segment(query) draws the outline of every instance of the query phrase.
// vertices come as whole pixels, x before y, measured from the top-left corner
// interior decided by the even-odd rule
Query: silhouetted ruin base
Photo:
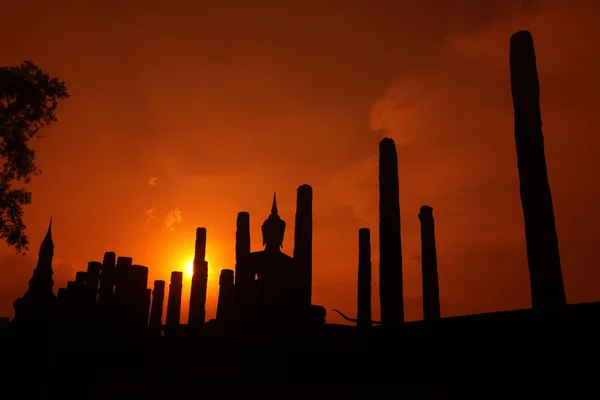
[[[449,318],[428,322],[410,322],[398,329],[379,327],[359,330],[355,327],[329,324],[307,330],[238,331],[225,329],[217,324],[209,323],[194,337],[179,336],[123,338],[100,337],[82,334],[72,335],[58,329],[50,336],[39,330],[23,335],[15,325],[5,328],[0,342],[7,347],[0,349],[14,367],[7,381],[28,378],[28,399],[36,392],[57,398],[78,392],[77,398],[108,398],[114,393],[171,397],[179,393],[195,393],[199,384],[204,389],[218,385],[223,394],[238,390],[246,393],[257,385],[342,384],[342,391],[360,384],[401,386],[401,390],[432,396],[469,393],[486,396],[514,391],[553,392],[566,387],[571,393],[594,379],[585,373],[600,353],[598,346],[600,335],[600,303],[570,305],[567,311],[545,314],[525,310]],[[202,364],[190,364],[189,359],[202,359]]]

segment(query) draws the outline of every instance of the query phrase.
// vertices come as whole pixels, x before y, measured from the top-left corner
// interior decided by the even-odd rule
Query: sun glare
[[[194,262],[193,257],[186,262],[181,264],[182,266],[176,270],[183,271],[183,275],[185,279],[191,280],[194,274]],[[208,275],[209,281],[213,282],[215,278],[218,283],[218,275],[221,270],[214,267],[216,266],[212,264],[212,260],[207,258],[206,256],[206,260],[208,264]]]
[[[191,260],[185,264],[185,269],[184,269],[186,277],[192,277],[193,275],[194,266],[193,263],[193,259]]]

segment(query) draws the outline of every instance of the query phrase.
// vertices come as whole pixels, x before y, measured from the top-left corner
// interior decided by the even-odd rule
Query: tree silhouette
[[[24,254],[28,251],[29,240],[25,232],[26,228],[22,218],[23,206],[31,203],[31,194],[24,186],[29,183],[31,176],[41,172],[34,164],[35,151],[28,147],[29,140],[39,134],[40,129],[50,125],[57,120],[54,113],[59,101],[69,97],[64,83],[56,78],[51,78],[31,61],[25,61],[21,65],[12,67],[0,67],[0,156],[2,163],[0,170],[0,239],[16,249],[17,253]]]

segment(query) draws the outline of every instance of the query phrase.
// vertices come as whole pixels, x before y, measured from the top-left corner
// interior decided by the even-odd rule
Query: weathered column
[[[116,254],[113,252],[105,252],[102,264],[100,279],[100,287],[98,293],[98,302],[102,307],[110,302],[114,291],[115,279]]]
[[[439,285],[437,265],[437,257],[435,239],[435,233],[433,213],[433,209],[426,205],[421,207],[420,212],[418,216],[421,224],[421,251],[422,273],[423,307],[424,321],[440,319],[441,315],[440,310]]]
[[[166,324],[167,327],[177,327],[180,323],[181,301],[182,290],[183,273],[178,271],[173,271],[171,274],[169,290],[167,309]]]
[[[59,288],[56,297],[56,314],[55,314],[58,319],[60,324],[64,326],[68,321],[67,321],[69,314],[69,308],[68,297],[66,288]]]
[[[87,272],[83,271],[77,271],[76,273],[75,282],[80,285],[82,286],[86,283],[87,277]]]
[[[150,316],[149,326],[151,334],[160,335],[162,327],[162,319],[164,298],[165,286],[165,281],[161,280],[154,280],[154,289],[152,293],[152,302]]]
[[[116,264],[115,271],[115,289],[114,293],[116,297],[118,297],[123,287],[127,287],[129,284],[129,276],[128,272],[131,266],[133,261],[131,257],[118,257]]]
[[[66,288],[59,288],[57,294],[57,300],[64,301],[64,299],[66,295]]]
[[[312,244],[313,228],[312,213],[313,191],[311,186],[305,184],[298,187],[297,192],[297,204],[295,220],[294,245],[293,257],[299,272],[298,278],[300,291],[299,295],[302,297],[302,303],[304,307],[308,308],[312,303],[311,299],[312,295]]]
[[[115,286],[111,310],[112,317],[117,326],[122,328],[130,326],[130,317],[129,313],[131,306],[128,302],[128,298],[131,294],[130,292],[132,277],[131,269],[133,261],[131,257],[118,257],[116,262],[115,273]]]
[[[88,302],[95,305],[98,292],[98,286],[100,278],[100,274],[102,265],[100,262],[92,261],[88,263],[87,272],[87,276],[85,284],[86,302]]]
[[[219,282],[219,289],[217,311],[216,319],[221,321],[229,319],[231,316],[234,298],[234,271],[229,269],[223,269],[221,272]]]
[[[357,327],[369,327],[372,325],[371,304],[371,285],[372,273],[371,254],[370,229],[366,228],[361,228],[359,231],[359,250],[358,273],[358,285],[357,308]]]
[[[514,126],[520,184],[520,193],[524,217],[526,242],[532,299],[532,308],[542,310],[552,310],[560,308],[567,304],[562,274],[551,192],[547,174],[539,97],[539,84],[533,38],[529,32],[521,31],[512,35],[510,42],[510,68],[514,115]]]
[[[147,327],[148,326],[149,300],[149,293],[147,288],[148,270],[147,266],[137,265],[133,265],[128,269],[127,278],[127,285],[124,289],[123,297],[125,301],[122,307],[128,310],[127,315],[128,324],[137,331]]]
[[[69,324],[77,323],[81,317],[79,314],[79,308],[80,303],[79,298],[79,292],[77,284],[75,281],[68,281],[65,292],[65,301],[66,315]]]
[[[236,237],[235,254],[236,258],[235,273],[235,284],[240,287],[251,284],[254,278],[251,274],[247,273],[244,268],[247,264],[247,259],[251,251],[250,234],[250,216],[248,212],[239,212],[237,216],[236,227]]]
[[[207,235],[206,228],[197,228],[196,234],[195,255],[193,264],[194,270],[191,287],[189,314],[188,325],[194,327],[201,326],[205,321],[205,308],[207,287],[208,269],[208,262],[205,260]]]
[[[89,316],[89,310],[85,301],[86,298],[85,293],[85,285],[87,273],[83,271],[78,271],[75,276],[75,280],[69,289],[73,300],[74,301],[73,306],[75,318],[78,319],[77,323],[80,323]],[[69,285],[66,286],[69,288]]]
[[[148,288],[147,287],[146,292],[144,304],[144,323],[143,328],[146,329],[149,327],[149,318],[151,302],[152,293],[152,289]]]
[[[404,321],[402,259],[399,192],[398,163],[395,142],[389,138],[384,138],[379,145],[379,225],[380,247],[380,297],[381,321],[383,325],[401,325]]]
[[[236,227],[236,259],[234,279],[235,279],[235,289],[234,312],[237,319],[246,319],[253,315],[253,303],[255,291],[255,275],[249,264],[249,257],[251,252],[250,233],[250,216],[248,212],[239,212],[237,216]]]
[[[148,278],[148,267],[140,265],[133,265],[130,267],[131,275],[131,280],[130,284],[133,291],[140,293],[144,293],[147,288]]]

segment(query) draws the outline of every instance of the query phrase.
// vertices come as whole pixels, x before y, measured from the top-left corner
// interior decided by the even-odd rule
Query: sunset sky
[[[283,252],[292,253],[296,187],[307,182],[314,188],[314,248],[313,303],[327,307],[329,322],[343,322],[331,309],[355,316],[359,227],[371,227],[373,252],[373,318],[379,319],[377,145],[384,134],[397,140],[399,162],[406,318],[411,321],[422,318],[419,221],[417,217],[420,205],[431,204],[436,220],[441,306],[443,316],[530,307],[523,221],[519,195],[508,65],[509,36],[522,28],[533,32],[540,76],[546,153],[556,215],[565,284],[569,302],[600,301],[600,268],[595,254],[600,240],[599,182],[600,132],[595,124],[600,106],[599,1],[366,0],[236,1],[34,0],[4,4],[0,17],[3,28],[0,65],[16,65],[29,58],[51,75],[64,79],[71,96],[57,108],[58,123],[33,142],[42,174],[31,180],[32,203],[24,212],[32,249],[25,258],[0,245],[0,316],[13,315],[12,302],[25,292],[49,218],[53,216],[55,291],[93,260],[101,260],[105,251],[114,251],[150,268],[149,286],[156,278],[168,281],[171,270],[183,270],[193,257],[195,228],[203,225],[208,231],[209,290],[207,317],[214,318],[220,268],[233,268],[236,212],[251,212],[252,250],[262,250],[260,226],[269,213],[273,191],[277,191],[280,215],[288,223]],[[190,277],[185,279],[181,322],[187,321]]]

